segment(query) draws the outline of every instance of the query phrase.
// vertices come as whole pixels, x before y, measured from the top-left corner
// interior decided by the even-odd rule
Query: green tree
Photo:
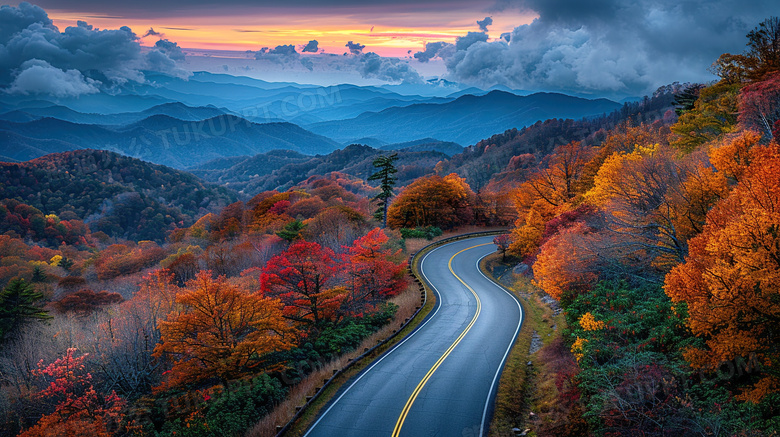
[[[27,284],[23,279],[14,279],[10,283],[0,294],[0,338],[5,339],[10,334],[16,331],[25,323],[32,320],[46,320],[50,318],[47,311],[42,309],[38,304],[43,297],[42,293],[36,292],[31,284]]]
[[[41,265],[35,265],[33,268],[32,277],[31,279],[33,283],[34,282],[38,283],[47,282],[48,280],[47,276],[43,270],[40,266]]]
[[[695,109],[695,103],[699,96],[699,94],[704,85],[698,84],[692,84],[687,86],[674,96],[675,113],[679,116],[691,110]]]
[[[672,146],[684,152],[689,153],[708,141],[716,139],[725,133],[732,132],[737,122],[738,110],[738,97],[741,84],[729,84],[724,81],[700,90],[699,98],[695,101],[693,109],[684,112],[675,124],[671,126],[671,130],[674,134],[671,141]]]
[[[307,226],[299,220],[293,220],[285,225],[284,228],[276,233],[279,237],[289,242],[299,238],[301,231]]]
[[[70,259],[66,257],[63,256],[58,265],[63,268],[66,272],[70,272],[70,271],[73,266],[74,262]]]
[[[370,181],[380,180],[380,193],[373,198],[379,201],[377,210],[375,213],[375,217],[382,222],[382,228],[387,227],[387,216],[390,200],[393,196],[393,189],[396,184],[397,180],[395,175],[398,171],[393,163],[398,160],[398,155],[395,153],[388,156],[379,156],[373,162],[373,166],[378,170],[367,179]]]

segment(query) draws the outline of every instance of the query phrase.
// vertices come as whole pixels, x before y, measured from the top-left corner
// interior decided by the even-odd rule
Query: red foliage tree
[[[70,436],[100,437],[113,435],[110,431],[116,429],[122,418],[121,411],[125,402],[113,392],[106,396],[99,393],[93,387],[91,374],[87,372],[84,362],[87,356],[75,357],[76,348],[70,348],[63,357],[46,366],[41,362],[33,373],[46,383],[46,387],[33,396],[42,402],[54,404],[55,411],[42,417],[37,424],[19,435],[25,437],[36,437],[65,435]]]
[[[343,266],[332,250],[311,242],[297,241],[281,254],[271,258],[263,269],[261,276],[261,290],[270,296],[280,298],[285,305],[284,314],[286,318],[314,328],[321,328],[326,322],[336,321],[336,311],[346,296],[346,290],[337,283],[337,274]]]
[[[104,291],[96,292],[90,289],[82,289],[74,293],[69,294],[53,304],[57,310],[63,313],[70,312],[82,317],[88,316],[100,308],[104,306],[120,303],[124,301],[121,295],[117,293]]]
[[[587,243],[585,234],[589,232],[589,228],[581,222],[576,223],[556,234],[543,245],[534,267],[535,283],[554,298],[559,300],[569,298],[589,288],[594,282],[597,277],[593,267],[595,256],[590,249]]]
[[[502,234],[497,236],[493,239],[493,243],[495,244],[502,255],[502,261],[506,261],[506,253],[511,243],[511,234]]]
[[[343,257],[344,262],[350,273],[350,297],[346,303],[350,313],[361,312],[370,309],[386,297],[394,295],[407,285],[404,275],[406,267],[406,261],[393,262],[402,258],[400,249],[394,252],[385,246],[388,241],[387,235],[380,228],[375,228],[364,236],[356,240]]]
[[[773,138],[775,124],[780,118],[780,84],[780,72],[776,72],[769,75],[763,80],[744,87],[741,91],[739,97],[739,107],[740,111],[738,119],[743,126],[748,129],[753,129],[761,132],[764,137],[769,139]]]

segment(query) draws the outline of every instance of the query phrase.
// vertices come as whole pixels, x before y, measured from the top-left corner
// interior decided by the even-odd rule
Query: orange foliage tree
[[[338,284],[337,274],[342,268],[341,263],[331,249],[323,247],[316,243],[301,240],[294,243],[283,253],[270,259],[263,269],[260,279],[262,292],[281,299],[284,304],[284,317],[315,329],[322,328],[326,323],[336,321],[337,310],[346,297],[346,290]]]
[[[580,222],[576,223],[557,233],[542,246],[541,251],[533,267],[535,284],[555,299],[566,299],[590,287],[595,281],[597,277],[592,266],[595,262],[595,255],[589,248],[585,235],[588,231],[587,226]]]
[[[518,218],[512,233],[513,241],[509,249],[510,253],[523,257],[533,255],[537,250],[541,242],[546,222],[558,215],[576,206],[582,193],[580,181],[591,151],[582,146],[580,142],[572,142],[559,147],[550,155],[549,162],[535,173],[514,192],[514,197]]]
[[[776,143],[761,149],[729,197],[719,202],[709,213],[703,232],[690,241],[690,252],[684,263],[677,266],[665,278],[665,291],[673,301],[687,304],[690,328],[694,334],[704,338],[707,346],[704,350],[690,349],[685,356],[697,367],[714,369],[720,362],[741,357],[746,360],[754,353],[765,366],[765,376],[741,396],[745,399],[757,400],[770,391],[780,390],[780,380],[777,369],[780,364],[780,332],[776,329],[780,324],[780,152]]]
[[[188,284],[187,288],[176,296],[176,301],[181,307],[181,311],[160,323],[161,341],[155,349],[155,356],[169,355],[175,360],[163,387],[169,387],[206,380],[215,376],[223,381],[239,378],[248,372],[268,368],[263,356],[271,352],[292,348],[292,330],[282,315],[282,304],[277,300],[254,293],[248,293],[228,283],[223,276],[213,280],[210,271],[202,271]]]
[[[601,166],[612,154],[622,152],[631,152],[639,144],[668,144],[667,138],[670,132],[668,126],[653,124],[643,124],[633,125],[630,119],[610,131],[598,150],[593,156],[585,165],[583,169],[580,184],[585,191],[592,188],[596,174]]]
[[[757,133],[749,131],[741,131],[734,135],[727,136],[721,144],[713,147],[709,152],[710,159],[714,167],[725,176],[739,183],[749,166],[752,160],[752,149],[759,144],[761,140],[761,136]]]
[[[474,194],[464,179],[453,173],[443,177],[435,175],[419,178],[404,189],[399,194],[390,206],[388,212],[388,226],[395,228],[408,228],[434,226],[447,229],[472,222],[473,214],[472,209]]]

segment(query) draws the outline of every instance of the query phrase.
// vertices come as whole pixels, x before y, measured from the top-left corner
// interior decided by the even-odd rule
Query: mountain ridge
[[[361,137],[372,137],[391,143],[410,141],[420,138],[420,131],[428,136],[461,144],[473,144],[480,140],[512,128],[521,128],[541,120],[553,118],[576,119],[608,113],[620,108],[619,104],[606,99],[587,99],[556,93],[536,93],[525,96],[495,90],[481,96],[465,95],[444,104],[418,103],[403,107],[388,108],[378,112],[368,112],[351,119],[310,124],[304,126],[313,132],[341,141]]]

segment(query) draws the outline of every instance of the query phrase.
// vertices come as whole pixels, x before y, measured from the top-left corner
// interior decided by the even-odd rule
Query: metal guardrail
[[[277,426],[276,437],[283,437],[292,427],[318,399],[338,378],[349,370],[356,364],[383,346],[394,340],[420,313],[427,303],[427,288],[431,286],[419,277],[418,266],[420,255],[436,247],[455,241],[480,236],[499,235],[508,232],[508,230],[489,231],[467,233],[445,238],[424,246],[409,257],[409,274],[414,282],[418,284],[421,295],[421,303],[417,308],[414,314],[403,322],[398,330],[394,330],[391,335],[371,348],[367,349],[360,355],[352,359],[341,369],[335,370],[331,377],[323,381],[323,385],[319,387],[314,395],[307,398],[307,402],[302,406],[296,407],[296,414],[283,426]],[[407,336],[413,333],[409,332]]]

